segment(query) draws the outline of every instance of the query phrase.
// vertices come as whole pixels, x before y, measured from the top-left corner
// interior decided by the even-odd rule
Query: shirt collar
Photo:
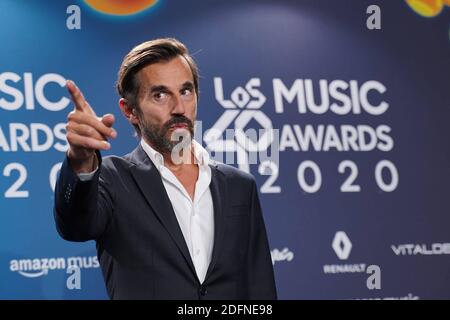
[[[155,166],[160,171],[161,166],[165,167],[164,163],[164,159],[163,155],[150,146],[144,139],[141,139],[141,145],[143,149]],[[207,151],[202,147],[200,143],[199,143],[193,139],[192,142],[192,148],[194,152],[194,156],[197,164],[201,167],[209,166],[208,165],[210,161],[210,157]]]

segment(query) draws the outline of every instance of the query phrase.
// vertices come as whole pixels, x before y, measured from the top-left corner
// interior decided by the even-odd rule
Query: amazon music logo
[[[86,269],[99,268],[99,262],[97,256],[79,256],[75,257],[66,257],[68,258],[60,257],[25,259],[14,259],[10,261],[10,272],[16,272],[22,276],[28,278],[35,278],[45,276],[52,270],[64,270],[72,268]]]

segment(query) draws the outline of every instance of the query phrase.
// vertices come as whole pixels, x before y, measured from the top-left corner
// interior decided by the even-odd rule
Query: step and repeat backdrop
[[[131,127],[121,115],[114,86],[123,56],[134,46],[144,41],[161,37],[175,37],[187,45],[199,65],[201,77],[196,137],[216,160],[229,163],[254,175],[258,185],[269,238],[279,297],[287,299],[450,299],[450,2],[446,0],[375,1],[355,0],[200,1],[164,0],[135,1],[103,0],[0,0],[0,299],[107,299],[94,241],[83,243],[66,242],[57,235],[53,219],[53,189],[67,146],[65,135],[66,116],[73,108],[64,86],[66,78],[75,80],[98,115],[114,113],[118,137],[107,154],[125,155],[138,144]]]

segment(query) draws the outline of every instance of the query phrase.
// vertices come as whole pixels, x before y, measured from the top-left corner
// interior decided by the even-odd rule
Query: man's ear
[[[123,115],[127,118],[129,122],[133,124],[138,125],[139,121],[136,110],[130,105],[126,99],[122,98],[119,101],[119,106],[121,110]]]

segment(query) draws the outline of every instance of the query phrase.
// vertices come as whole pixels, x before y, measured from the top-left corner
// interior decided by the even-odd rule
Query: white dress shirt
[[[199,280],[203,284],[209,264],[211,260],[213,246],[214,232],[214,214],[212,198],[209,186],[211,181],[211,169],[209,166],[209,156],[207,151],[196,141],[192,139],[192,145],[196,162],[199,168],[199,175],[195,187],[194,199],[192,200],[184,187],[176,177],[164,164],[163,156],[149,145],[142,138],[141,143],[144,150],[159,171],[165,188],[173,208],[188,248]]]

